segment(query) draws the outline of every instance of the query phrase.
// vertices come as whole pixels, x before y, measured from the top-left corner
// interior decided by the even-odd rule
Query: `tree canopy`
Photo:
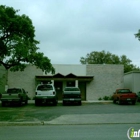
[[[124,55],[120,56],[120,57],[114,54],[109,53],[111,52],[105,52],[104,50],[100,52],[96,51],[94,51],[90,53],[87,54],[86,57],[81,57],[80,62],[83,64],[123,64],[124,66],[124,73],[135,70],[140,70],[140,68],[136,66],[131,63],[132,61],[129,59]]]
[[[137,31],[139,32],[135,34],[135,37],[138,38],[139,42],[140,40],[140,30]]]
[[[16,10],[11,7],[3,6],[5,5],[0,5],[0,65],[3,65],[7,70],[9,69],[12,71],[24,70],[27,64],[32,64],[36,66],[46,72],[50,72],[54,73],[55,71],[53,67],[49,58],[42,53],[38,51],[39,47],[38,49],[37,44],[39,44],[39,41],[35,40],[35,29],[30,18],[27,16],[23,14],[24,15],[20,15],[18,14],[19,10]]]

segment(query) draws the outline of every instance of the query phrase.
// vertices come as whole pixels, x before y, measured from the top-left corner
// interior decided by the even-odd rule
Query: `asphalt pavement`
[[[53,119],[49,121],[41,121],[35,120],[28,122],[1,122],[0,120],[0,124],[1,126],[4,125],[85,125],[102,124],[140,124],[140,113],[127,113],[127,115],[124,113],[115,113],[111,114],[82,114],[62,115]],[[85,101],[84,103],[102,102],[113,102],[111,101]],[[29,104],[32,104],[33,102],[34,101],[29,101]]]

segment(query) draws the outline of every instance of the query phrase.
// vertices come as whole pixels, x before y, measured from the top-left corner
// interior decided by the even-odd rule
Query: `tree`
[[[19,10],[16,10],[11,7],[7,7],[3,5],[0,5],[0,65],[3,65],[8,72],[8,68],[9,69],[12,71],[19,71],[17,70],[23,71],[27,65],[28,64],[32,64],[36,66],[46,72],[50,72],[54,73],[55,71],[51,63],[49,58],[45,56],[44,55],[43,53],[39,52],[38,51],[39,48],[35,45],[39,44],[39,41],[35,40],[35,29],[30,18],[27,16],[23,14],[24,15],[18,15]]]
[[[140,30],[137,31],[139,32],[135,34],[135,37],[138,38],[139,42],[140,40]]]
[[[123,64],[124,66],[124,73],[135,70],[140,70],[140,68],[130,63],[133,62],[124,55],[120,56],[120,57],[114,54],[109,53],[111,52],[105,52],[104,50],[100,52],[94,51],[89,54],[86,55],[86,57],[81,57],[80,62],[83,64]]]

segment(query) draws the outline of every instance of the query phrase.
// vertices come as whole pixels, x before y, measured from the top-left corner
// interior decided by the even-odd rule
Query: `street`
[[[64,106],[60,103],[56,106],[49,105],[35,106],[34,103],[30,103],[26,106],[24,105],[20,107],[15,106],[11,106],[1,107],[0,105],[0,139],[3,140],[47,140],[45,139],[54,140],[67,140],[65,139],[72,140],[112,140],[129,140],[127,135],[128,129],[133,128],[138,131],[140,128],[140,105],[139,101],[136,105],[126,104],[122,105],[114,104],[111,102],[98,102],[96,103],[83,103],[82,106],[74,105],[70,105]],[[137,139],[140,137],[132,139]]]
[[[106,124],[108,125],[58,125],[38,126],[10,126],[0,127],[0,139],[3,140],[129,140],[127,136],[127,132],[130,127],[133,127],[138,130],[139,128],[140,130],[140,125],[134,124],[133,125],[129,124],[116,124],[112,125]],[[138,138],[135,138],[132,140],[136,139],[140,139]]]

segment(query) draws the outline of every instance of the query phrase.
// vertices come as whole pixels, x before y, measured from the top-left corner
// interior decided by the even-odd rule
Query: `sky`
[[[19,14],[24,14],[28,16],[32,20],[35,30],[36,40],[40,41],[39,47],[39,51],[44,53],[44,55],[51,59],[51,64],[80,64],[80,57],[86,57],[87,54],[93,51],[100,51],[104,50],[113,54],[120,56],[125,55],[131,60],[133,64],[140,67],[140,41],[136,38],[134,34],[136,34],[140,28],[140,0],[0,0],[0,4],[12,7],[17,10],[20,10]]]

